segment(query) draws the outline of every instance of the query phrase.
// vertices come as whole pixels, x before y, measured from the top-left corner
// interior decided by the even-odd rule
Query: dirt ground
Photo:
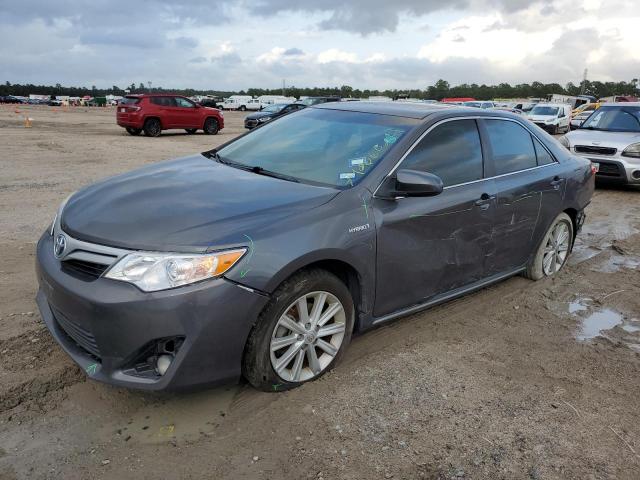
[[[354,339],[341,365],[318,381],[287,393],[265,394],[242,384],[188,394],[150,394],[113,388],[88,380],[51,338],[39,317],[35,301],[34,247],[38,237],[51,221],[59,203],[74,190],[95,180],[149,163],[208,149],[242,132],[242,113],[226,112],[227,126],[218,136],[167,134],[155,139],[129,136],[115,124],[113,109],[29,107],[0,106],[0,479],[186,479],[420,479],[640,479],[640,190],[598,188],[569,265],[555,278],[534,283],[519,276],[440,307],[405,318]],[[23,115],[33,118],[33,128],[23,128]]]

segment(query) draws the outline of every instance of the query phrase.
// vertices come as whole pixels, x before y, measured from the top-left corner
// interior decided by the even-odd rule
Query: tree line
[[[582,93],[601,98],[617,95],[638,95],[639,80],[612,82],[584,81],[577,85],[571,82],[563,86],[557,83],[535,82],[512,85],[505,83],[494,85],[463,84],[452,86],[445,80],[440,80],[422,90],[418,89],[403,90],[399,89],[388,90],[365,89],[355,89],[351,86],[302,88],[290,86],[285,89],[271,89],[251,88],[234,92],[230,91],[187,89],[168,89],[133,83],[123,89],[115,85],[109,88],[63,86],[59,83],[55,85],[12,84],[8,81],[0,85],[0,95],[4,96],[8,95],[27,96],[31,94],[51,95],[86,96],[124,95],[126,89],[130,93],[174,93],[187,96],[208,95],[227,97],[234,94],[258,96],[265,95],[284,95],[298,98],[302,96],[334,96],[358,98],[367,98],[371,96],[386,96],[392,98],[411,98],[441,100],[448,97],[470,97],[480,100],[489,100],[497,98],[543,98],[549,94],[577,95]]]

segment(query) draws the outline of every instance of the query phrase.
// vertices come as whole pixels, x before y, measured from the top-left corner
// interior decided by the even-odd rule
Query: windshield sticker
[[[341,180],[348,179],[354,179],[356,174],[353,172],[349,172],[351,173],[341,173],[339,177]]]
[[[350,165],[353,167],[354,166],[361,166],[366,164],[366,160],[368,160],[364,157],[362,157],[360,158],[351,159],[350,161]]]
[[[386,131],[385,130],[384,138],[384,142],[389,145],[394,144],[403,133],[401,130],[394,129],[390,129]]]

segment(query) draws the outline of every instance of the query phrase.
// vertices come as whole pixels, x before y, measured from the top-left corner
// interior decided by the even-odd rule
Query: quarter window
[[[533,139],[537,160],[537,165],[540,166],[549,164],[554,163],[555,160],[553,158],[549,153],[535,137]]]
[[[532,168],[537,166],[536,155],[530,133],[516,122],[499,120],[485,120],[490,145],[492,150],[496,173],[498,175],[510,173]]]
[[[444,123],[434,128],[410,153],[403,162],[401,168],[417,170],[435,174],[441,178],[445,186],[450,186],[477,180],[483,179],[483,162],[482,151],[479,134],[475,120],[457,120]]]

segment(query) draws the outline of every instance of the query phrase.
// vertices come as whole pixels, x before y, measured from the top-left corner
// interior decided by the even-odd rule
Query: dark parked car
[[[294,103],[292,104],[273,104],[266,107],[258,112],[247,115],[244,122],[245,128],[250,129],[254,128],[260,125],[287,114],[306,108],[303,104]]]
[[[567,260],[594,189],[594,174],[589,161],[573,155],[551,137],[518,115],[502,112],[409,103],[335,103],[308,108],[267,124],[212,151],[176,160],[153,164],[82,189],[63,202],[52,225],[40,238],[37,248],[38,305],[47,327],[70,356],[94,379],[122,386],[158,390],[227,382],[243,375],[257,388],[270,391],[284,390],[321,376],[338,362],[355,331],[362,331],[521,273],[535,280],[556,274]]]
[[[128,133],[135,136],[143,132],[148,136],[155,137],[159,136],[163,130],[172,129],[183,129],[191,135],[201,128],[205,134],[217,134],[224,126],[223,113],[219,110],[202,106],[183,96],[167,94],[148,94],[146,95],[128,95],[121,99],[116,110],[118,125],[126,129]]]

